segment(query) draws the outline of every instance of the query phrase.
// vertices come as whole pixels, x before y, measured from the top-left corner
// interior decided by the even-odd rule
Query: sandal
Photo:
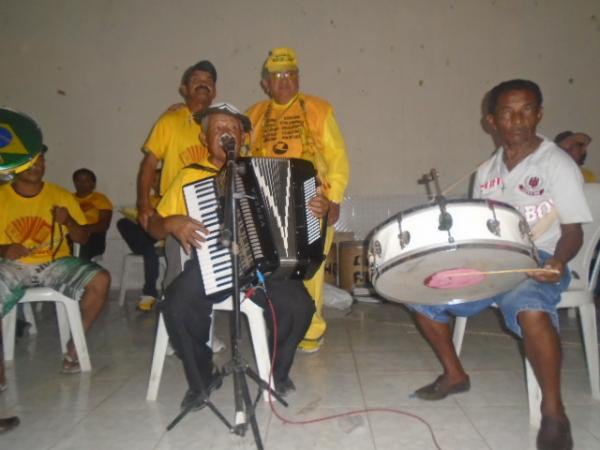
[[[81,372],[81,368],[78,360],[73,358],[66,353],[64,356],[62,368],[60,372],[63,374],[75,374]]]

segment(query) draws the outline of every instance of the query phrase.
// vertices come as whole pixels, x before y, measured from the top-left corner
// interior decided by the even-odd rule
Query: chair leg
[[[467,317],[463,317],[457,316],[454,321],[453,338],[453,342],[456,352],[457,356],[460,356],[464,336],[467,322]]]
[[[146,400],[149,401],[156,401],[162,375],[167,348],[169,340],[162,313],[160,312],[158,321],[151,371],[148,386]]]
[[[128,281],[129,273],[128,275],[129,263],[129,253],[123,257],[123,260],[121,274],[121,279],[118,298],[118,305],[123,307],[125,300],[128,285]]]
[[[14,349],[15,345],[16,325],[17,311],[16,307],[13,307],[8,314],[2,317],[2,331],[3,343],[4,361],[12,361],[14,358]]]
[[[159,258],[159,275],[157,279],[157,289],[159,293],[159,295],[162,295],[163,289],[163,284],[166,273],[167,267],[166,257],[162,256],[160,257]]]
[[[211,323],[209,333],[209,339],[207,343],[207,346],[211,348],[212,348],[212,346],[214,338],[214,326],[215,318],[214,309],[213,312],[211,314]]]
[[[596,316],[596,309],[594,303],[590,303],[579,306],[579,314],[581,322],[588,372],[592,396],[595,400],[600,400],[600,385],[599,362]]]
[[[89,356],[85,334],[82,323],[81,314],[78,302],[68,299],[68,302],[61,302],[68,318],[68,322],[70,327],[71,335],[75,347],[82,372],[91,372],[91,364]]]
[[[23,310],[25,318],[26,321],[31,325],[29,329],[29,333],[32,334],[37,334],[37,329],[35,316],[33,312],[33,309],[31,303],[24,303],[23,306]]]
[[[525,373],[527,386],[530,424],[533,427],[539,427],[541,420],[541,409],[542,394],[534,372],[529,361],[525,357]]]
[[[65,306],[61,302],[56,302],[55,304],[57,319],[60,341],[62,354],[65,354],[67,351],[67,345],[69,340],[71,336],[71,330]]]
[[[271,363],[266,330],[266,323],[264,318],[263,309],[251,301],[247,300],[241,303],[241,312],[247,315],[251,338],[254,350],[258,372],[261,379],[268,383],[269,381],[271,369]],[[264,390],[263,397],[265,401],[269,401],[269,394]],[[273,382],[269,385],[273,388]]]

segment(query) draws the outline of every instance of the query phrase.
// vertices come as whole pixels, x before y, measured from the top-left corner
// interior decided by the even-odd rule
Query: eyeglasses
[[[296,71],[287,71],[285,72],[275,72],[271,74],[272,77],[277,80],[283,80],[283,79],[287,80],[289,79],[294,80],[298,78],[298,72]]]

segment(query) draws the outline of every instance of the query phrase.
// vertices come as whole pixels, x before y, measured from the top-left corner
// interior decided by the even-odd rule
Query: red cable
[[[347,412],[321,417],[315,419],[303,420],[298,421],[285,418],[276,410],[271,391],[269,389],[269,403],[271,410],[275,416],[285,424],[296,425],[303,425],[317,423],[344,417],[373,412],[383,412],[399,414],[412,418],[424,424],[428,429],[436,449],[442,450],[435,436],[432,426],[424,419],[418,415],[397,409],[391,408],[368,408],[357,410],[352,410]],[[265,293],[268,305],[271,312],[273,325],[273,353],[271,363],[271,369],[269,375],[269,386],[272,386],[272,381],[273,369],[275,364],[277,351],[277,341],[278,331],[276,315],[273,305],[265,289]]]

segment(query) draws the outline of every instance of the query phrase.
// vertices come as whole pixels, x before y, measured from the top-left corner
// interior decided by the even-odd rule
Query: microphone
[[[233,152],[235,149],[236,141],[234,137],[230,134],[228,133],[224,133],[220,138],[220,143],[223,149],[227,152]]]
[[[220,144],[227,155],[226,178],[226,191],[224,213],[224,221],[221,227],[220,243],[225,247],[230,248],[233,240],[233,228],[235,219],[233,216],[233,209],[235,190],[235,170],[236,172],[235,153],[236,141],[234,136],[227,132],[220,136]]]

